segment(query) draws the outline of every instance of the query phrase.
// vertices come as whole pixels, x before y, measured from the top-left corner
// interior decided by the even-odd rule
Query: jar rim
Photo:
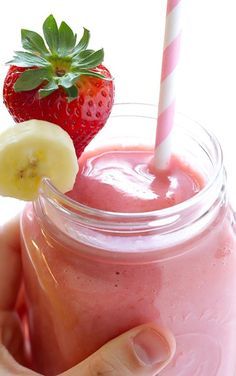
[[[186,200],[171,207],[144,212],[133,212],[129,213],[125,212],[117,212],[107,211],[90,207],[76,201],[57,190],[48,178],[43,178],[40,190],[40,195],[47,199],[65,214],[79,218],[78,212],[81,215],[86,215],[94,217],[98,219],[122,221],[135,222],[142,220],[153,218],[163,218],[172,217],[192,207],[202,200],[204,196],[206,196],[222,173],[223,167],[223,153],[219,142],[216,136],[199,123],[193,120],[189,117],[178,112],[178,115],[196,125],[208,138],[214,146],[216,158],[215,159],[214,172],[205,185],[196,195]],[[155,111],[156,107],[155,104],[126,102],[124,103],[116,103],[114,106],[114,110],[121,108],[119,107],[144,106]],[[152,116],[132,115],[116,115],[112,113],[110,117],[127,116],[150,118],[155,120],[157,118]],[[45,188],[53,197],[52,201],[45,193]]]

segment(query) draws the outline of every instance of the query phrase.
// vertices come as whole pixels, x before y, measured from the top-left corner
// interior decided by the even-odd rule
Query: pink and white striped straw
[[[160,92],[159,100],[156,139],[156,144],[154,156],[154,166],[158,169],[162,170],[167,169],[171,155],[171,133],[174,123],[176,96],[176,74],[179,58],[181,34],[181,14],[182,0],[167,0],[167,8],[164,47],[163,55],[162,68]]]

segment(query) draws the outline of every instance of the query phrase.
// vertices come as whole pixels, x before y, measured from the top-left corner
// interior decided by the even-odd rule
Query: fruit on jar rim
[[[54,186],[63,193],[72,190],[78,170],[78,163],[73,143],[69,135],[60,127],[54,124],[44,121],[34,120],[30,120],[23,123],[16,124],[15,126],[7,129],[0,136],[0,195],[14,197],[23,200],[30,201],[37,198],[40,185],[43,177],[48,177]]]
[[[4,82],[3,95],[5,105],[16,122],[22,122],[31,119],[45,120],[61,126],[72,137],[78,158],[84,149],[97,133],[105,124],[110,114],[114,100],[114,82],[108,69],[102,64],[104,57],[103,49],[95,51],[88,48],[90,33],[85,27],[81,38],[77,43],[77,36],[64,21],[58,26],[54,17],[50,15],[44,22],[43,27],[44,39],[36,32],[24,29],[21,30],[22,45],[25,51],[16,51],[13,59],[9,62],[10,66]]]

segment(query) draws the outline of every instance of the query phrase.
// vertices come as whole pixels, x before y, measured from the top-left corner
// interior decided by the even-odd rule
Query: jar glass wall
[[[221,151],[217,140],[199,125],[178,115],[173,137],[173,152],[189,163],[193,170],[199,171],[205,180],[205,186],[197,195],[182,203],[169,208],[145,213],[113,213],[94,209],[76,202],[61,194],[44,178],[39,199],[26,207],[21,221],[23,252],[23,263],[32,351],[36,371],[52,376],[69,368],[85,358],[110,339],[137,325],[152,321],[169,328],[175,335],[177,342],[176,356],[169,367],[160,374],[164,376],[188,375],[215,376],[233,375],[236,370],[235,360],[236,346],[236,241],[234,216],[227,199],[226,184]],[[106,126],[89,145],[87,150],[97,149],[106,145],[147,147],[154,145],[156,124],[155,107],[137,104],[124,104],[114,106],[113,115]]]

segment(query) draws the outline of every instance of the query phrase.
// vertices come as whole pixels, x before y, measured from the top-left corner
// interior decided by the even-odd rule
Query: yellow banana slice
[[[15,125],[0,134],[0,195],[12,197],[27,201],[33,200],[37,198],[40,184],[43,177],[48,177],[56,188],[63,193],[72,190],[78,170],[78,163],[73,143],[69,135],[60,127],[54,124],[44,121],[36,120],[30,120]]]

